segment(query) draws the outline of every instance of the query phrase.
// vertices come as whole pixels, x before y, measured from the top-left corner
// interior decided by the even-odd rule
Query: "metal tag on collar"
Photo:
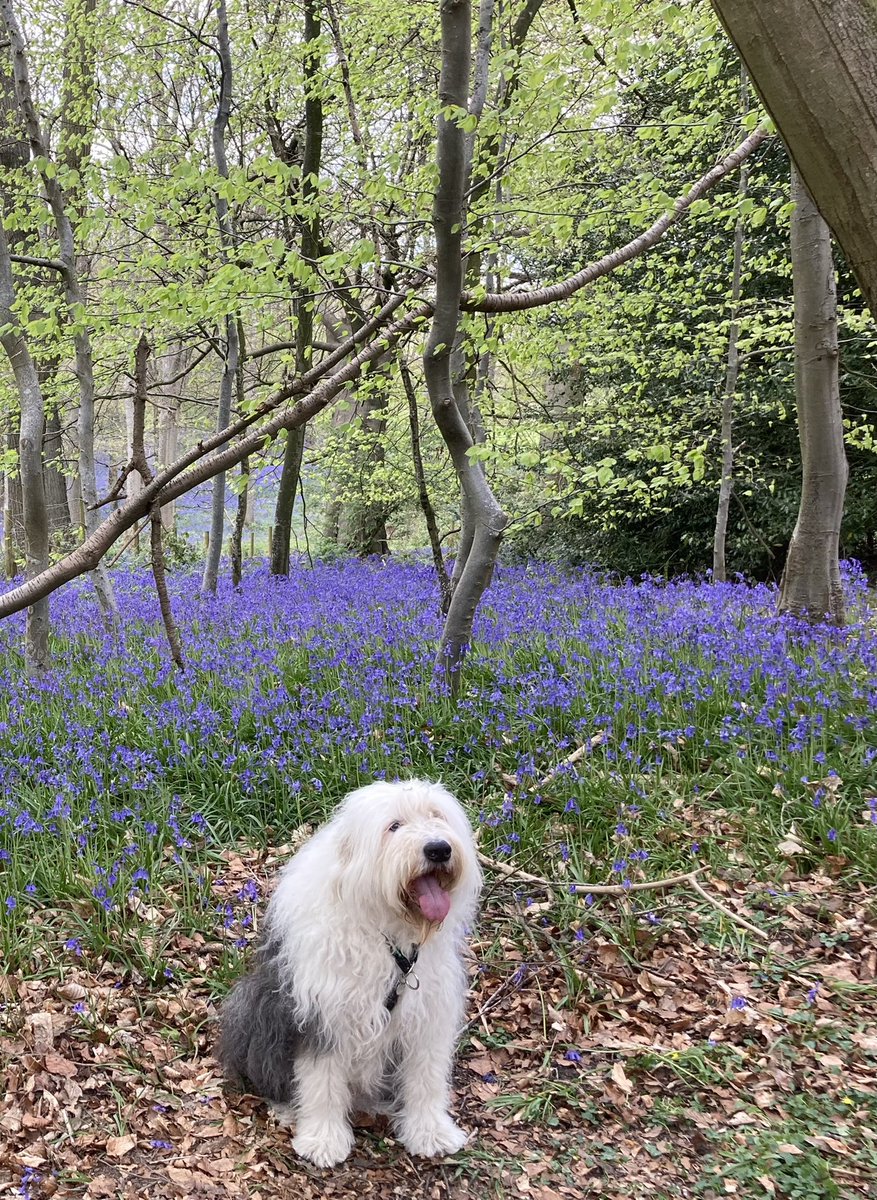
[[[399,984],[399,988],[406,987],[413,991],[419,990],[420,986],[420,981],[417,975],[411,970],[402,977]]]

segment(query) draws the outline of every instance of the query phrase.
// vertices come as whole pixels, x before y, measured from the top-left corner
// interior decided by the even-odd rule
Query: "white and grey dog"
[[[447,1113],[453,1054],[463,1015],[467,977],[461,955],[465,930],[474,918],[481,882],[471,826],[457,800],[440,785],[416,780],[399,783],[374,783],[349,794],[332,817],[287,863],[269,904],[253,970],[236,984],[223,1006],[219,1057],[229,1078],[270,1100],[282,1123],[295,1123],[294,1150],[319,1167],[344,1161],[353,1146],[352,1111],[390,1112],[397,1135],[413,1155],[436,1156],[459,1151],[467,1137]]]

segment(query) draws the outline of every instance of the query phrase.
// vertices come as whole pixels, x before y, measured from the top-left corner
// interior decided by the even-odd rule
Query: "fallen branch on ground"
[[[689,872],[652,881],[615,885],[554,881],[530,874],[512,865],[499,862],[479,852],[478,859],[482,865],[501,874],[507,878],[514,878],[551,890],[562,887],[571,894],[620,897],[639,892],[666,890],[675,887],[689,886],[701,897],[731,921],[740,925],[762,940],[770,940],[765,932],[723,904],[705,890],[697,878],[705,868],[697,868]]]

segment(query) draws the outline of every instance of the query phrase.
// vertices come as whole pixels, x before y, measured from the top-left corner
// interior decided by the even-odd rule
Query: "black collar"
[[[417,961],[420,947],[417,943],[413,945],[410,955],[406,955],[401,949],[393,944],[385,934],[385,940],[394,962],[401,972],[401,977],[392,987],[385,1001],[385,1006],[388,1011],[392,1011],[398,1002],[402,989],[407,986],[415,990],[419,987],[419,981],[412,971]]]

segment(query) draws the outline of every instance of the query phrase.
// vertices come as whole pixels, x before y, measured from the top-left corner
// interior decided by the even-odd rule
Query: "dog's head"
[[[440,926],[450,915],[456,922],[472,919],[481,883],[471,826],[458,801],[441,785],[418,780],[393,783],[377,782],[352,793],[345,799],[333,818],[341,867],[340,887],[349,887],[363,903],[375,901],[395,917],[422,927]]]

